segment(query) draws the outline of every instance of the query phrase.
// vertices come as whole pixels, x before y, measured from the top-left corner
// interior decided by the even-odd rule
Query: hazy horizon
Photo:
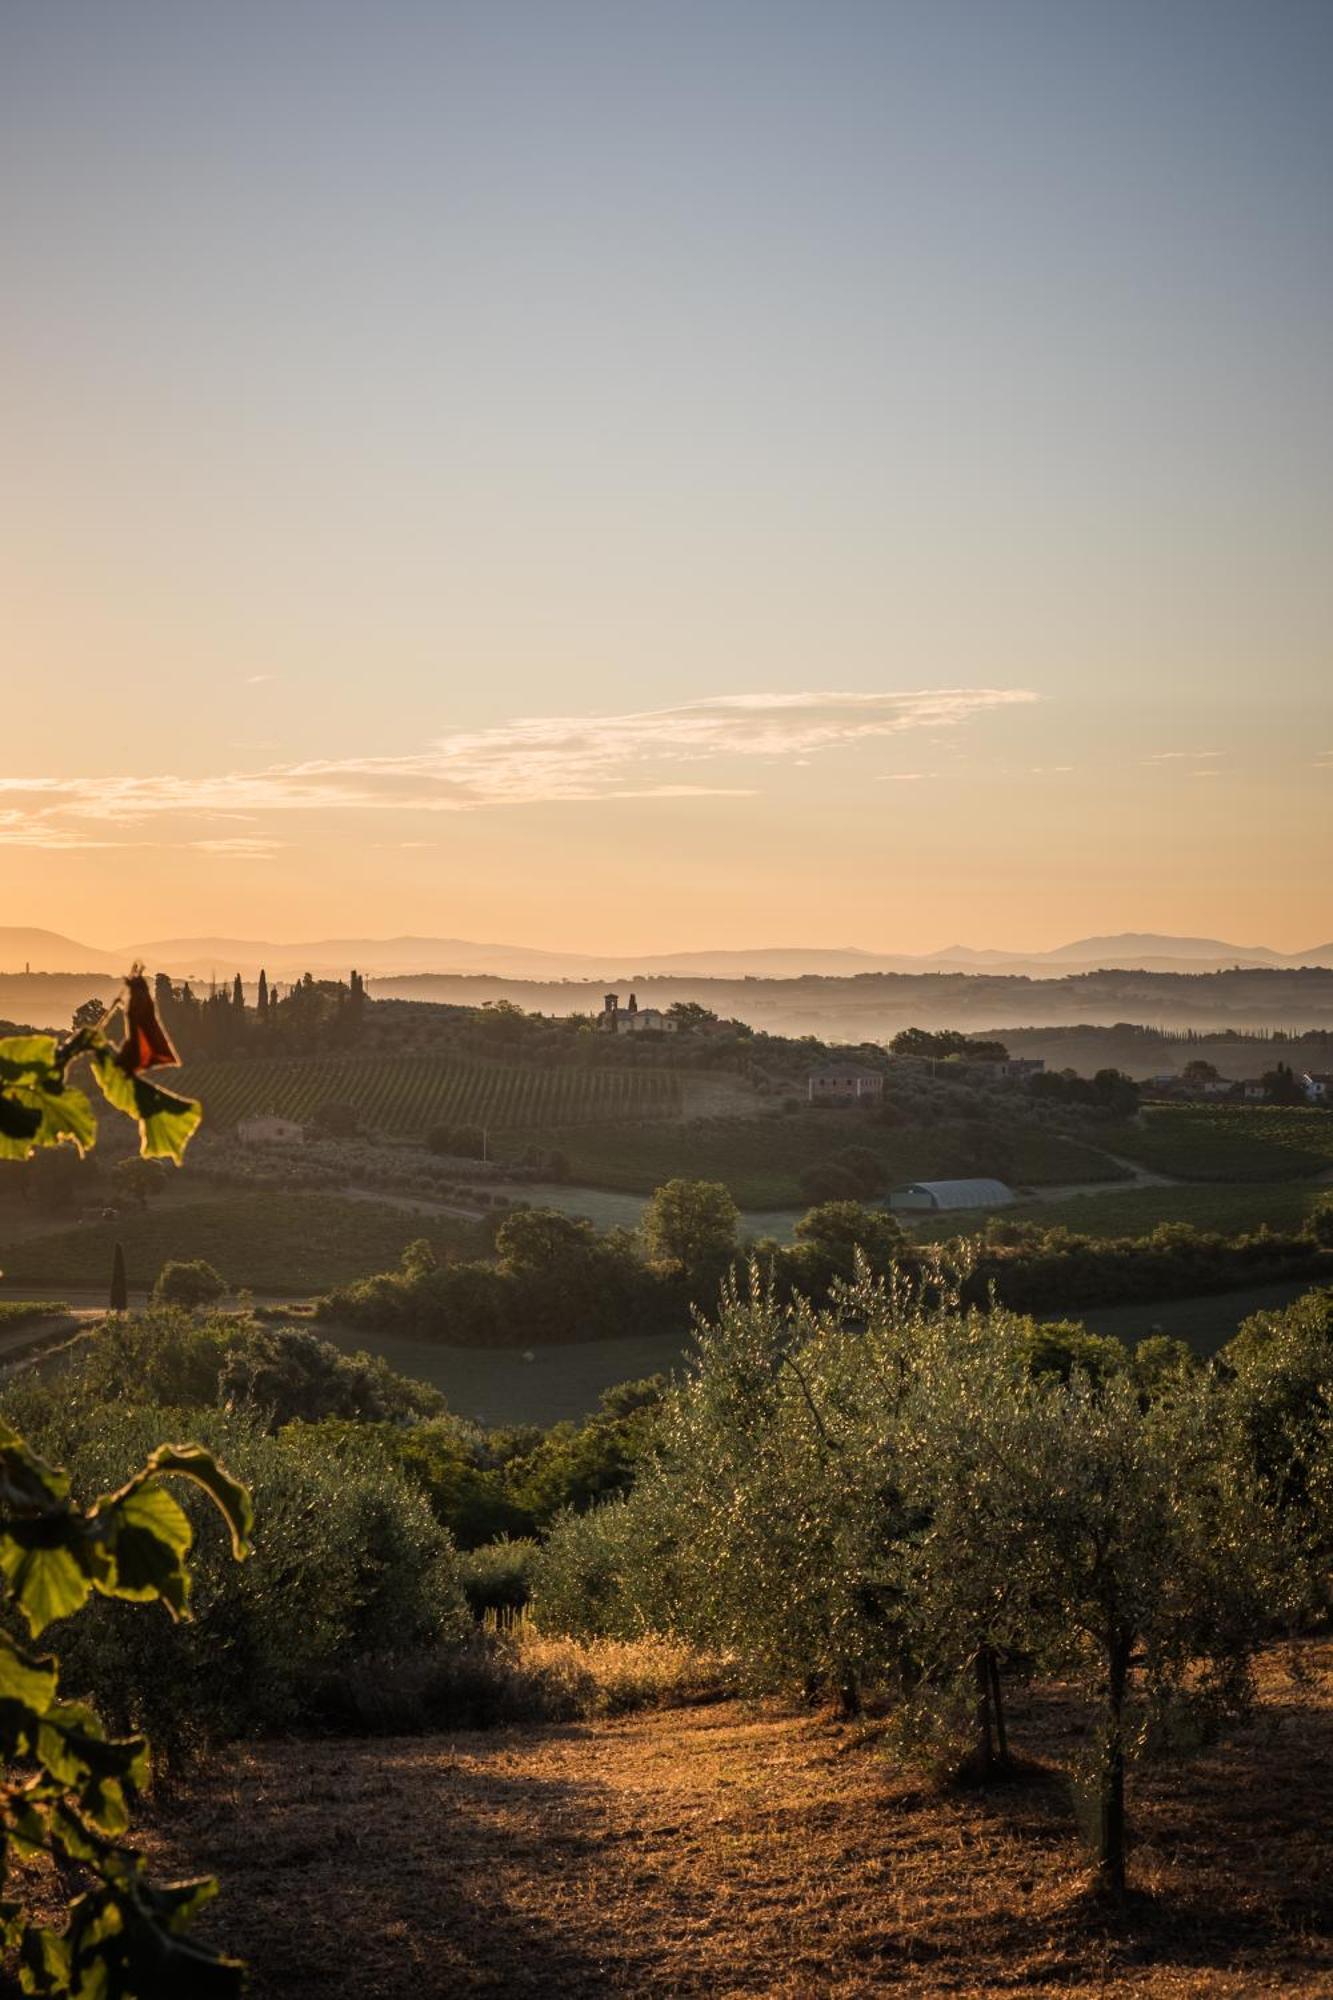
[[[631,7],[593,0],[180,7],[161,0],[15,2],[0,15],[7,437],[1,576],[8,604],[5,682],[19,714],[0,773],[7,918],[87,938],[437,934],[583,953],[787,947],[1046,950],[1082,935],[1144,930],[1308,949],[1330,928],[1309,912],[1329,854],[1333,501],[1333,11],[1313,0],[1171,0],[1171,5],[760,0]]]

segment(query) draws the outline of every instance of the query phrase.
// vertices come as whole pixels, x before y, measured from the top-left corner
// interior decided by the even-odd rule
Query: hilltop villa
[[[603,1012],[598,1018],[598,1027],[608,1033],[642,1033],[646,1032],[675,1033],[679,1027],[677,1021],[660,1009],[650,1007],[640,1008],[635,994],[631,991],[626,1008],[620,1009],[618,993],[610,992],[605,995]]]

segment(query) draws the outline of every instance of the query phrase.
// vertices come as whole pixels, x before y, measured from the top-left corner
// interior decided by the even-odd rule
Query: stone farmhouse
[[[829,1065],[809,1073],[807,1081],[809,1101],[814,1104],[838,1105],[865,1102],[879,1102],[883,1097],[884,1078],[882,1072],[851,1063]]]

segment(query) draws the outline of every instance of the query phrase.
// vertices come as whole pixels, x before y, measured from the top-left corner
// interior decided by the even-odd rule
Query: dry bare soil
[[[1333,1741],[1333,1646],[1270,1655],[1254,1720],[1203,1758],[1140,1775],[1134,1792],[1136,1896],[1125,1919],[1110,1923],[1093,1898],[1067,1789],[1042,1760],[1066,1753],[1073,1718],[1056,1691],[1018,1704],[1015,1731],[1039,1759],[1023,1783],[982,1793],[938,1793],[894,1769],[868,1736],[820,1720],[734,1702],[563,1727],[414,1739],[272,1745],[239,1750],[224,1770],[159,1803],[153,1861],[177,1869],[215,1868],[224,1880],[212,1933],[251,1960],[254,1995],[431,2000],[454,1994],[797,1996],[909,1995],[1220,1996],[1333,1995],[1333,1886],[1328,1877]]]

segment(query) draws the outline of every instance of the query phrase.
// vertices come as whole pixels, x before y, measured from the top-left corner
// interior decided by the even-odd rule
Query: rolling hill
[[[345,974],[351,966],[372,977],[486,974],[510,978],[619,980],[658,976],[779,979],[848,976],[878,972],[922,973],[970,971],[1021,976],[1106,969],[1199,971],[1234,967],[1333,967],[1333,942],[1286,954],[1263,945],[1241,947],[1222,940],[1135,932],[1083,938],[1051,949],[1026,952],[953,946],[928,954],[878,952],[860,947],[785,946],[664,952],[572,952],[433,936],[347,937],[291,942],[204,935],[131,942],[112,949],[90,946],[40,927],[0,927],[0,973],[121,973],[135,958],[177,977],[256,977],[261,965],[271,977]]]

